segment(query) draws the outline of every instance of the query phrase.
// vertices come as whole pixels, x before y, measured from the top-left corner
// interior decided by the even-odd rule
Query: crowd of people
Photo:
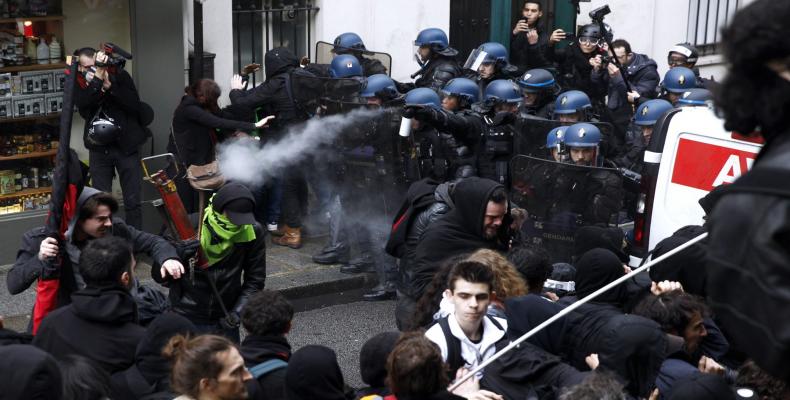
[[[80,191],[64,239],[48,236],[43,226],[27,232],[7,280],[9,292],[19,295],[38,281],[58,283],[52,297],[39,290],[27,333],[0,328],[0,399],[400,399],[785,399],[790,395],[782,290],[766,303],[775,316],[765,316],[752,301],[732,300],[738,284],[757,292],[767,291],[751,269],[780,287],[788,281],[776,268],[786,267],[786,219],[752,221],[746,203],[784,214],[786,191],[753,189],[768,174],[785,174],[787,117],[732,104],[739,90],[751,95],[757,105],[775,111],[790,101],[789,44],[780,28],[766,22],[790,17],[788,5],[760,0],[742,10],[723,34],[732,69],[753,72],[717,83],[698,76],[696,48],[684,42],[668,50],[668,72],[660,78],[656,62],[636,52],[601,20],[581,27],[576,35],[542,29],[543,3],[526,0],[512,31],[510,50],[498,42],[483,43],[461,65],[444,32],[433,27],[419,32],[414,42],[420,67],[414,82],[396,82],[356,33],[344,33],[334,40],[330,65],[314,64],[279,47],[264,54],[265,82],[248,90],[245,77],[233,76],[229,107],[218,107],[219,85],[204,78],[189,85],[174,115],[169,147],[184,167],[212,165],[221,142],[264,147],[288,140],[305,122],[362,108],[377,111],[328,143],[301,156],[262,185],[230,180],[211,188],[195,186],[195,176],[175,176],[175,184],[198,237],[183,241],[174,233],[158,235],[140,230],[138,150],[145,136],[144,108],[128,74],[91,48],[80,49],[75,101],[85,121],[92,185]],[[708,230],[711,236],[588,301],[587,296],[629,273],[628,235],[616,225],[632,217],[635,197],[623,183],[625,169],[637,177],[657,123],[676,106],[714,107],[712,90],[730,129],[749,133],[759,128],[768,150],[757,159],[757,179],[713,191],[699,202],[707,214],[705,226],[686,226],[650,250],[654,260]],[[397,299],[394,317],[398,330],[372,336],[361,349],[359,370],[366,388],[350,388],[345,381],[334,350],[312,344],[293,351],[288,341],[295,310],[282,294],[266,289],[266,243],[299,249],[311,214],[328,228],[327,243],[313,261],[339,265],[342,273],[375,272],[378,282],[364,300]],[[572,221],[570,245],[558,248],[541,241],[540,226]],[[134,271],[139,253],[152,259],[151,278],[166,291],[144,285]],[[116,216],[120,203],[109,193],[114,169],[121,178],[126,221]],[[763,29],[765,39],[743,54],[746,27]],[[559,313],[568,313],[507,352],[506,347]],[[748,240],[732,236],[746,225],[756,234]],[[771,108],[754,86],[772,89]],[[766,65],[753,65],[771,53]]]

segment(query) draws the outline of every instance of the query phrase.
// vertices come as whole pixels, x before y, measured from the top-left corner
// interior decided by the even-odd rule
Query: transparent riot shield
[[[514,141],[515,150],[516,154],[530,156],[538,158],[550,158],[551,156],[546,146],[546,141],[548,133],[553,129],[560,126],[567,125],[553,120],[534,118],[520,118],[516,126],[517,132]]]
[[[386,69],[387,75],[391,75],[392,59],[390,54],[372,51],[346,50],[340,50],[336,52],[333,49],[335,45],[319,40],[316,44],[316,56],[315,63],[320,64],[330,64],[335,55],[340,54],[350,54],[356,57],[361,63],[366,76],[372,75],[368,72],[372,65],[379,63]]]
[[[291,77],[291,92],[295,102],[301,107],[312,112],[321,107],[326,114],[335,114],[349,111],[354,108],[359,107],[362,103],[359,94],[363,87],[363,80],[353,78],[344,78],[338,79],[334,78],[320,77],[304,73],[300,74],[294,73]]]
[[[541,246],[550,254],[552,262],[571,262],[574,246],[574,237],[577,229],[586,225],[609,225],[614,223],[623,202],[622,174],[616,169],[581,166],[525,156],[515,156],[511,163],[512,178],[511,197],[514,204],[527,210],[528,218],[521,227],[521,242]]]
[[[487,52],[480,49],[481,48],[477,48],[472,50],[463,66],[463,69],[477,72],[479,68],[485,61],[488,54]]]

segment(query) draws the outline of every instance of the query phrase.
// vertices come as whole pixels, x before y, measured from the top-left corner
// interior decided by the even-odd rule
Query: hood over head
[[[575,295],[580,299],[592,293],[613,281],[621,277],[625,274],[623,263],[612,251],[601,248],[595,248],[583,254],[581,258],[575,264],[576,269],[575,286]],[[622,305],[627,298],[627,291],[625,286],[621,284],[602,294],[593,300],[593,302],[600,303],[608,303],[618,305]]]
[[[483,226],[484,218],[489,199],[494,191],[499,188],[504,189],[504,186],[492,180],[483,178],[471,177],[460,181],[456,184],[454,193],[452,196],[455,206],[451,213],[456,221],[460,223],[471,233],[481,236],[483,235]]]
[[[282,47],[277,47],[266,52],[264,59],[265,73],[267,80],[277,75],[290,71],[291,69],[299,67],[299,61],[295,55],[289,49]]]
[[[171,366],[169,361],[162,356],[162,350],[169,340],[169,339],[178,334],[194,334],[197,330],[193,323],[184,317],[173,312],[165,312],[154,319],[148,326],[145,335],[137,346],[136,357],[136,365],[149,384],[153,385],[162,381],[166,382],[169,378]]]
[[[622,229],[615,227],[585,226],[578,229],[574,235],[574,256],[578,261],[578,258],[588,251],[595,248],[603,248],[612,251],[622,262],[627,263],[630,257],[623,251],[624,235]]]
[[[0,395],[0,399],[17,400],[57,400],[61,398],[62,377],[57,363],[54,358],[44,351],[31,345],[14,344],[0,347],[0,375],[5,383],[13,383],[4,386]]]
[[[285,385],[286,397],[290,400],[346,400],[343,377],[334,350],[318,345],[308,345],[296,351],[292,356],[286,370]]]
[[[67,239],[70,239],[72,235],[78,219],[79,211],[83,206],[88,199],[103,192],[99,190],[91,187],[85,186],[82,190],[77,200],[75,215],[71,220],[65,235]]]
[[[111,323],[109,322],[119,323],[130,322],[137,323],[137,305],[128,290],[119,286],[100,287],[89,287],[76,292],[71,295],[72,304],[75,314],[86,320],[100,322]]]
[[[505,303],[505,309],[508,322],[507,332],[508,338],[512,341],[517,339],[556,314],[564,308],[560,305],[552,302],[544,297],[533,294],[507,299]],[[554,355],[561,355],[565,350],[564,336],[566,331],[567,316],[551,324],[526,341],[531,343]]]
[[[400,332],[383,332],[369,339],[362,347],[360,351],[360,372],[363,382],[372,387],[386,387],[385,381],[387,373],[385,366],[389,355],[394,348],[397,341],[400,336]]]

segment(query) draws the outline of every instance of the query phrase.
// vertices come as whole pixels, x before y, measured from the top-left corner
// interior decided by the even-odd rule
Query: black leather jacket
[[[770,374],[782,379],[790,378],[790,321],[787,307],[790,302],[790,204],[790,136],[786,133],[765,146],[755,161],[753,169],[724,189],[724,193],[711,212],[708,222],[709,231],[707,299],[717,317],[720,326],[735,347],[743,351]]]
[[[158,265],[152,268],[152,277],[158,282],[170,288],[169,298],[174,311],[199,324],[211,324],[225,317],[222,308],[209,283],[209,275],[213,278],[225,306],[230,313],[239,313],[251,295],[265,287],[266,271],[265,231],[257,222],[254,226],[256,239],[250,242],[236,244],[230,254],[205,270],[198,270],[177,280],[168,277],[165,281],[160,277]]]

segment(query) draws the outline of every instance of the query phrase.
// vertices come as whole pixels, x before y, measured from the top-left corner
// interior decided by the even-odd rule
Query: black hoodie
[[[127,369],[112,375],[112,381],[113,399],[120,400],[134,400],[154,393],[170,391],[169,378],[171,366],[169,361],[162,356],[162,350],[170,338],[178,334],[190,334],[196,331],[195,326],[187,319],[173,312],[167,312],[155,318],[149,325],[144,336],[137,347],[134,364]]]
[[[273,359],[279,359],[288,362],[291,356],[291,347],[287,340],[284,336],[259,336],[250,334],[242,342],[240,351],[247,367],[250,368]],[[258,385],[248,385],[248,389],[250,393],[250,398],[264,398],[270,400],[277,400],[285,398],[285,381],[286,369],[279,369],[257,378]]]
[[[15,344],[17,345],[0,346],[0,396],[1,400],[59,400],[61,396],[61,375],[58,365],[51,355],[32,346]]]
[[[54,311],[44,318],[33,341],[34,345],[58,357],[75,354],[90,358],[110,374],[127,368],[133,363],[137,345],[146,330],[137,324],[137,306],[127,289],[117,286],[108,287],[89,287],[71,295],[72,304]]]
[[[346,400],[350,397],[346,390],[341,371],[334,351],[326,347],[318,345],[308,345],[295,352],[291,358],[286,373],[286,396],[288,400]]]
[[[500,238],[489,240],[484,237],[483,225],[487,204],[492,194],[496,189],[505,187],[493,181],[488,179],[473,177],[459,181],[456,187],[453,196],[455,207],[451,210],[441,219],[430,225],[417,246],[411,285],[418,299],[422,294],[425,288],[431,281],[441,262],[452,256],[465,253],[470,253],[481,248],[492,249],[504,248]],[[503,233],[507,231],[509,221],[507,215],[501,229]]]
[[[229,96],[233,105],[246,108],[251,111],[261,106],[266,115],[275,115],[276,117],[271,123],[271,128],[276,132],[280,132],[289,125],[306,119],[306,114],[298,108],[293,98],[289,94],[286,85],[296,75],[304,74],[312,76],[314,75],[299,68],[299,60],[289,49],[280,47],[265,52],[264,62],[266,81],[260,85],[250,90],[237,89],[230,92]],[[267,137],[272,138],[271,133],[267,133]]]

